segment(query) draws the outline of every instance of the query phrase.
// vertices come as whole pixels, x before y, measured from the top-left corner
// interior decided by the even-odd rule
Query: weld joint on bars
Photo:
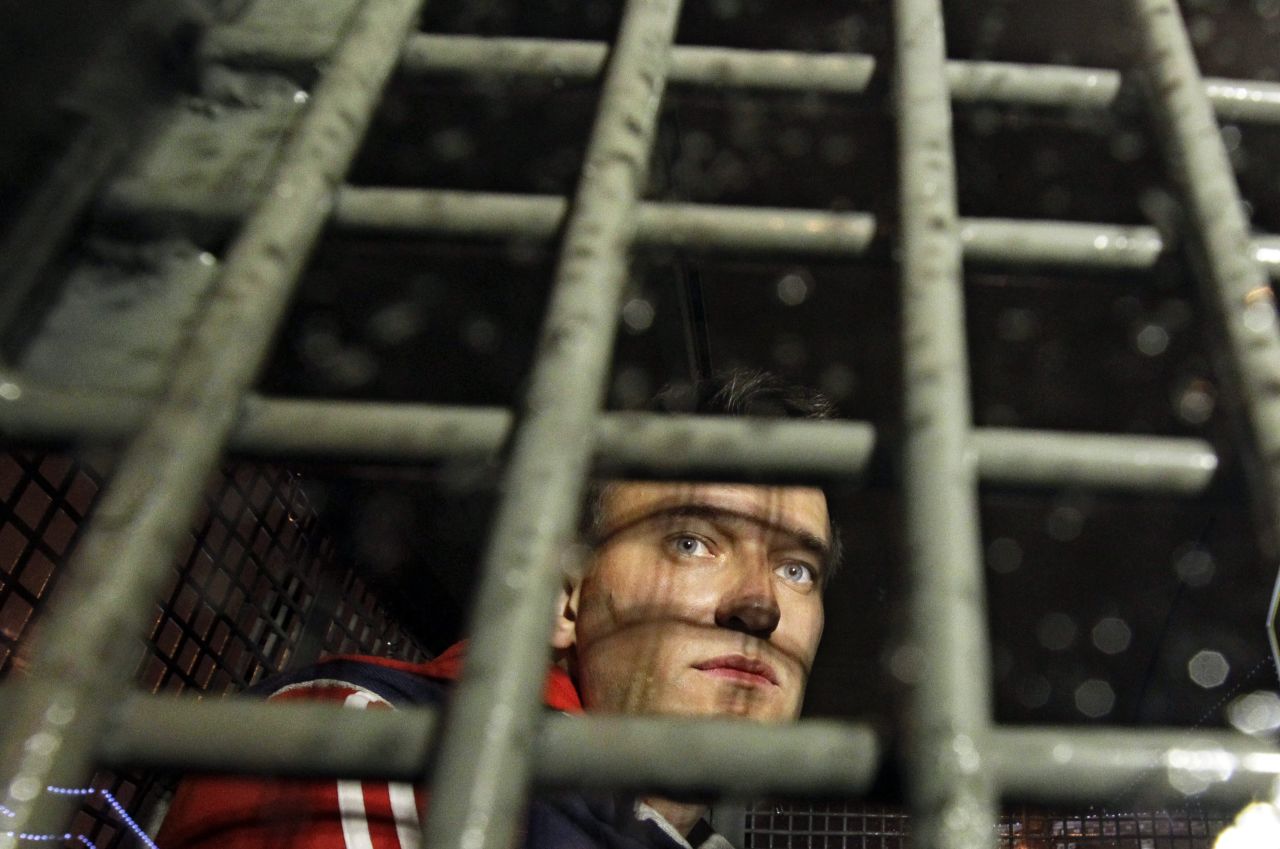
[[[679,46],[673,47],[670,80],[673,84],[863,95],[868,89],[879,67],[875,57],[864,54],[816,54],[793,51]],[[608,49],[604,43],[557,39],[418,34],[408,40],[402,58],[402,71],[410,74],[507,75],[589,81],[598,79]],[[1113,69],[980,61],[950,60],[945,64],[951,97],[960,102],[1082,109],[1106,109],[1114,107],[1121,88],[1121,73]],[[1204,81],[1205,93],[1221,118],[1243,122],[1280,123],[1280,84],[1267,81],[1209,78]],[[213,29],[202,50],[206,62],[282,66],[300,62],[295,45],[265,43],[258,33],[245,34],[233,25]]]

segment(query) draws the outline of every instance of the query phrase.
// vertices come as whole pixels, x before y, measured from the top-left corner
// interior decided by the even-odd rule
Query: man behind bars
[[[838,539],[830,523],[825,495],[817,488],[680,482],[607,481],[591,487],[586,534],[593,552],[581,575],[567,576],[552,637],[557,664],[549,671],[545,696],[549,708],[564,711],[740,717],[768,723],[796,719],[823,627],[823,588],[839,561]],[[409,849],[417,846],[427,795],[406,784],[356,781],[201,778],[183,783],[157,841],[163,849]],[[523,843],[529,849],[723,849],[730,844],[709,828],[699,803],[659,798],[624,799],[577,793],[540,797],[531,803]],[[429,663],[415,664],[370,657],[337,657],[261,688],[273,701],[320,698],[363,709],[441,703],[460,671],[466,646],[460,642]],[[686,393],[666,391],[651,406],[672,412],[827,419],[832,407],[826,399],[806,389],[784,385],[770,374],[737,372],[701,384]]]

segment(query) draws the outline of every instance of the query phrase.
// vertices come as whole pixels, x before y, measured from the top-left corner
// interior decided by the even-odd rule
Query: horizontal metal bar
[[[838,254],[857,254],[866,250],[875,234],[875,220],[870,214],[668,203],[641,203],[638,210],[636,244],[697,248],[712,248],[751,252],[797,251]],[[550,239],[558,235],[568,209],[567,201],[560,197],[429,190],[346,187],[339,192],[331,224],[337,228],[460,236]]]
[[[869,213],[701,204],[645,202],[638,209],[636,245],[769,254],[790,253],[847,258],[865,255],[878,232],[878,221]],[[337,229],[366,232],[498,239],[519,238],[550,241],[559,235],[568,206],[565,199],[556,196],[344,186],[338,190],[330,224]],[[961,217],[959,224],[964,259],[994,265],[1030,265],[1051,268],[1118,270],[1140,270],[1152,268],[1166,247],[1155,227],[1092,223]],[[119,195],[101,210],[104,215],[144,220],[176,214],[201,216],[196,208],[173,209],[145,198]],[[1280,280],[1280,236],[1262,235],[1251,240],[1254,256],[1274,279]],[[225,214],[208,210],[209,217]]]
[[[1230,732],[1194,729],[1015,728],[1003,727],[990,733],[985,749],[1007,798],[1050,803],[1145,800],[1175,803],[1192,799],[1239,803],[1267,794],[1280,771],[1280,751],[1274,743]]]
[[[864,475],[876,446],[875,426],[855,421],[752,420],[722,417],[680,417],[641,413],[612,413],[601,416],[596,431],[597,470],[606,474],[755,474],[771,477],[856,479]],[[449,459],[484,461],[493,459],[507,438],[512,416],[504,409],[335,401],[248,398],[229,445],[240,454],[382,463],[428,462]],[[1190,496],[1203,492],[1217,470],[1218,458],[1210,443],[1197,439],[1090,434],[1051,431],[976,428],[972,436],[981,480],[998,485],[1099,488]],[[127,437],[147,414],[145,402],[122,397],[46,391],[25,387],[17,400],[0,402],[0,435],[7,441],[109,443]]]
[[[568,717],[548,714],[541,723],[534,742],[534,778],[540,786],[580,786],[696,792],[717,789],[728,795],[786,794],[857,795],[867,792],[882,756],[874,732],[863,724],[807,720],[786,728],[713,720],[692,721],[598,716]],[[242,698],[197,701],[181,697],[133,695],[120,705],[100,743],[98,755],[107,768],[157,768],[201,772],[297,776],[334,776],[419,781],[426,777],[438,728],[436,711],[423,707],[357,713],[334,705],[297,703],[269,704]],[[1198,729],[1106,729],[1071,727],[997,728],[990,732],[978,755],[989,760],[1006,797],[1057,803],[1144,798],[1176,802],[1190,790],[1224,801],[1245,801],[1280,774],[1280,750],[1272,743],[1229,732]],[[601,738],[612,741],[608,748],[593,744]]]
[[[867,791],[878,769],[880,755],[875,733],[863,724],[809,720],[785,728],[726,720],[679,721],[674,719],[594,715],[573,717],[548,713],[539,722],[532,747],[534,780],[543,787],[573,786],[612,789],[653,789],[685,793],[716,790],[727,795],[788,794],[859,795]],[[359,713],[329,704],[271,704],[236,698],[213,701],[135,695],[121,705],[100,745],[99,755],[106,767],[180,769],[187,772],[225,772],[286,776],[333,776],[419,781],[427,777],[438,727],[437,711],[423,707]]]
[[[1207,443],[1199,439],[1090,434],[1035,430],[1019,430],[1000,428],[980,428],[973,431],[972,442],[977,451],[979,474],[985,484],[1026,486],[1104,488],[1149,493],[1165,492],[1191,494],[1203,491],[1217,469],[1217,456]]]
[[[822,54],[775,50],[766,51],[716,47],[677,46],[672,50],[671,84],[773,91],[801,91],[845,95],[867,93],[878,70],[875,57],[864,54]],[[592,80],[599,76],[607,49],[603,43],[569,40],[418,34],[405,45],[402,71],[411,74],[505,75],[568,80]],[[1112,69],[979,61],[949,60],[945,68],[952,98],[957,102],[1099,110],[1113,107],[1121,87],[1121,73]],[[1211,78],[1204,80],[1206,94],[1223,120],[1259,123],[1280,123],[1280,84],[1265,81]],[[213,32],[203,48],[207,60],[232,64],[288,65],[301,59],[284,44],[276,56],[264,52],[259,39],[241,43],[232,27]]]
[[[640,205],[637,243],[643,245],[771,253],[786,252],[853,257],[865,254],[879,229],[875,217],[866,213],[665,203],[650,203]],[[384,232],[498,238],[552,239],[559,231],[568,205],[559,197],[452,191],[345,187],[339,191],[332,222],[336,228]],[[1166,247],[1155,227],[1091,223],[962,217],[959,222],[964,259],[1000,265],[1021,264],[1051,267],[1139,270],[1152,268]],[[1280,279],[1280,236],[1266,235],[1253,239],[1253,253],[1274,279]]]

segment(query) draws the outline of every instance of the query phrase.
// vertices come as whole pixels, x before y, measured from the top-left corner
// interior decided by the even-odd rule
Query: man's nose
[[[715,621],[718,626],[748,634],[766,640],[778,626],[780,619],[780,609],[775,595],[771,573],[753,566],[721,599],[716,610]]]

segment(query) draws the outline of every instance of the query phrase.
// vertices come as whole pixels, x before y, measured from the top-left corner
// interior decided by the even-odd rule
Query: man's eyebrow
[[[829,566],[832,552],[830,545],[819,536],[801,528],[752,513],[708,503],[684,503],[659,508],[640,518],[638,522],[670,517],[687,517],[704,519],[710,521],[736,520],[746,522],[794,538],[800,546],[820,559],[824,567]]]

